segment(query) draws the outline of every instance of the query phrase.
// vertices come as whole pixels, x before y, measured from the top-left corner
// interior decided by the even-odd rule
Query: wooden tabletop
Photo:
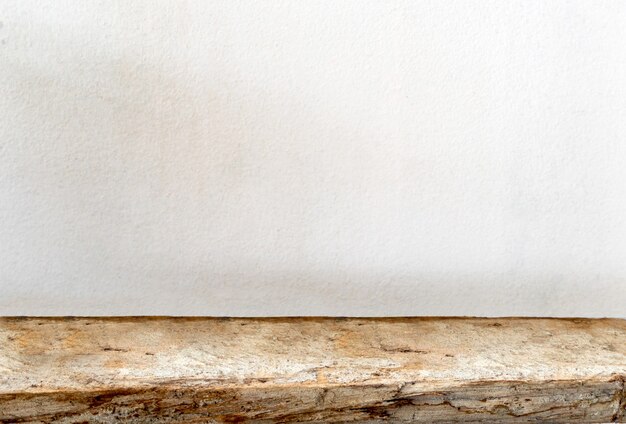
[[[626,422],[626,321],[617,319],[441,318],[149,318],[132,317],[126,318],[0,318],[0,423],[118,423],[346,422],[393,423],[426,422]]]

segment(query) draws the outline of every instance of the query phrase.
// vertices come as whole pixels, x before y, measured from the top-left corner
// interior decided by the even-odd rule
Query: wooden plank
[[[541,319],[395,318],[384,319],[290,318],[248,319],[178,318],[0,318],[0,423],[116,423],[329,422],[555,422],[625,422],[626,408],[624,383],[626,376],[626,321],[615,319]]]

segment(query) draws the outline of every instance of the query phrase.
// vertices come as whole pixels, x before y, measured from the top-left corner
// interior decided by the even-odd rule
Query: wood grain
[[[390,318],[386,319],[294,318],[247,319],[191,318],[0,318],[0,423],[115,423],[352,422],[494,422],[503,423],[540,422],[625,422],[626,411],[626,320],[552,319]]]

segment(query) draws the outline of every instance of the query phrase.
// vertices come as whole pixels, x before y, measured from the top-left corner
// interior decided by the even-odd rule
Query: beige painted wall
[[[445,1],[22,1],[0,2],[0,314],[405,315],[626,315],[626,3],[605,1]]]

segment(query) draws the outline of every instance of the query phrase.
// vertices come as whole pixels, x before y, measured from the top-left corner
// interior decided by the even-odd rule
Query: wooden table
[[[377,319],[345,318],[271,318],[267,319],[211,318],[0,318],[0,423],[173,423],[294,422],[498,422],[626,422],[626,321],[616,319],[553,319],[399,318]]]

